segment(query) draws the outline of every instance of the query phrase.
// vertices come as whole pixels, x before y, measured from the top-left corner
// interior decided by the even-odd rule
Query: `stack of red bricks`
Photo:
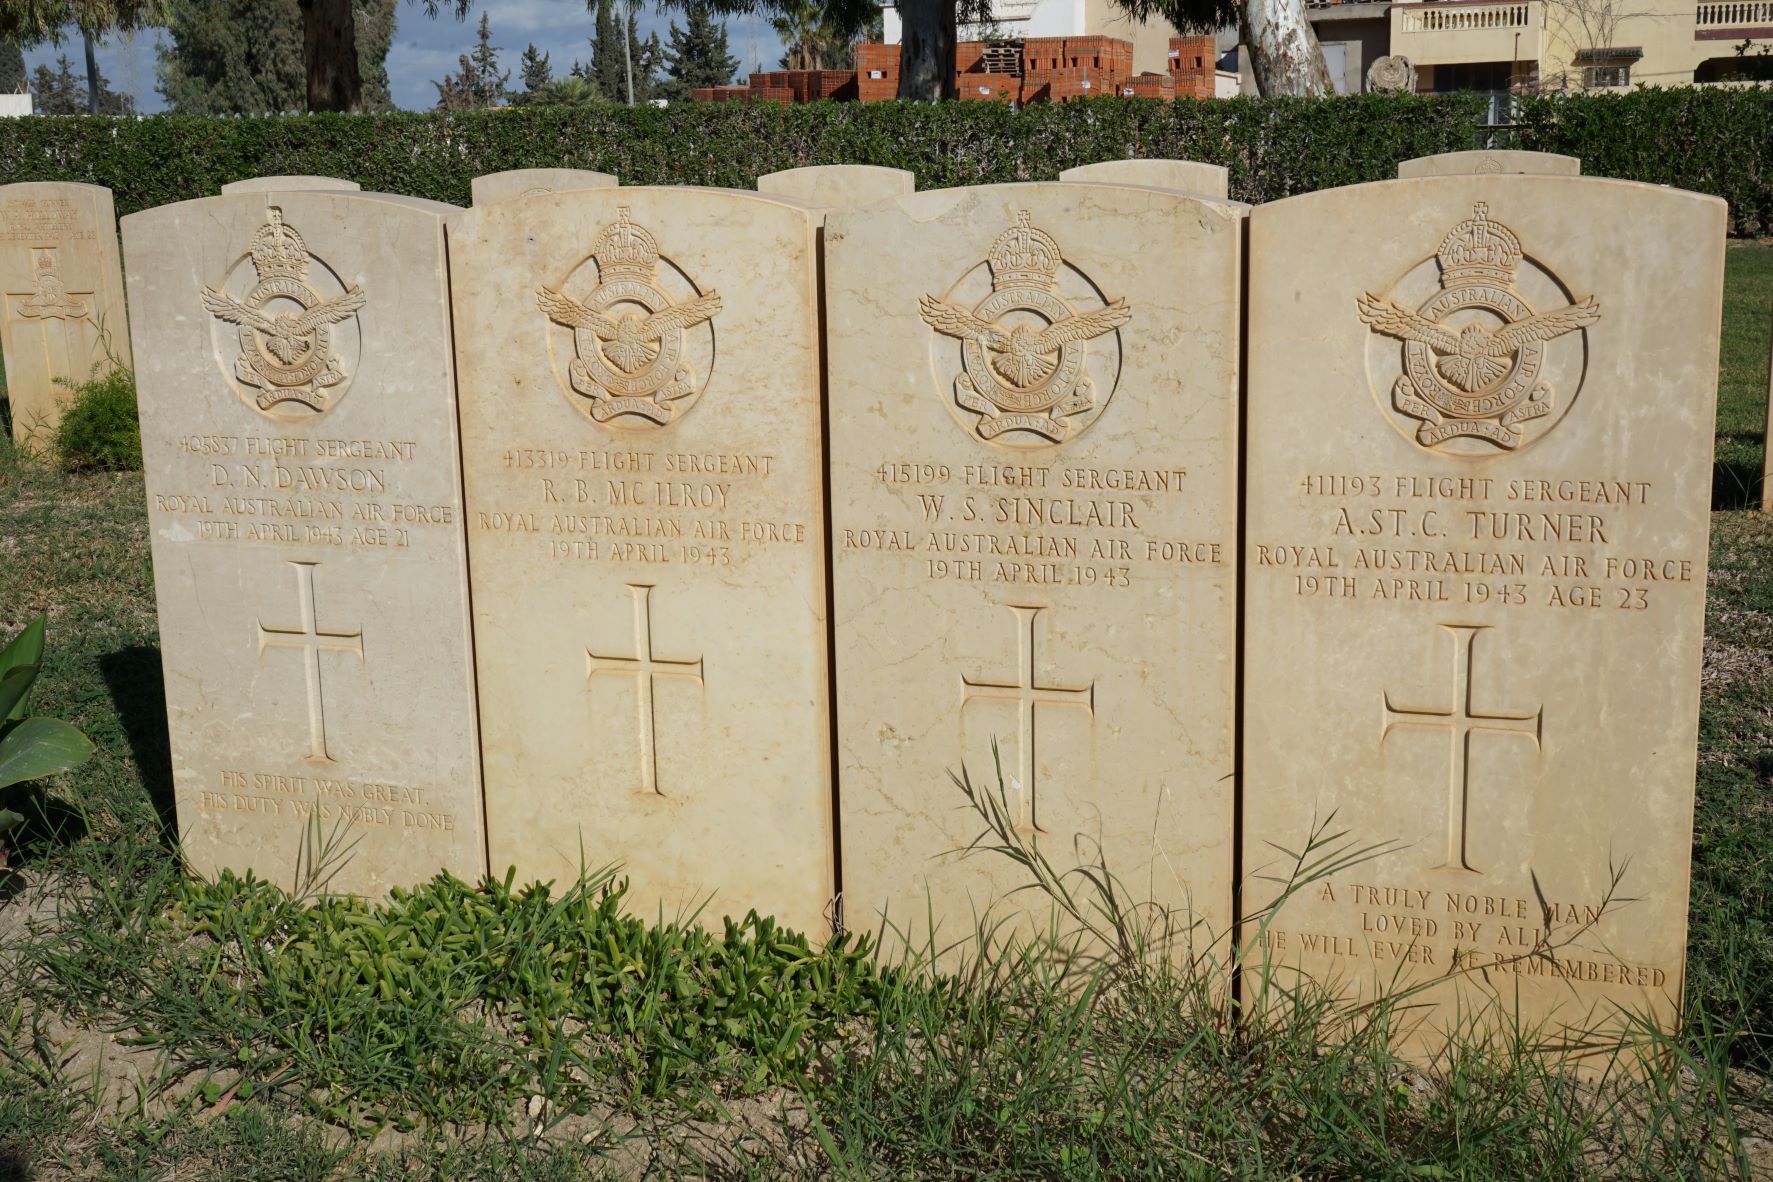
[[[1089,36],[1029,38],[1021,45],[1020,74],[1002,72],[1013,67],[1013,43],[989,47],[983,41],[957,44],[953,78],[958,98],[969,101],[1014,101],[1027,103],[1119,95],[1164,100],[1214,97],[1216,85],[1214,41],[1211,37],[1172,37],[1166,73],[1133,74],[1133,44],[1117,37]],[[694,101],[750,101],[789,104],[827,99],[871,102],[895,99],[898,92],[900,46],[864,43],[856,48],[857,70],[798,70],[751,73],[748,85],[694,89]]]
[[[1177,98],[1211,99],[1216,97],[1216,52],[1214,39],[1208,35],[1170,38],[1168,63],[1170,76],[1174,81],[1174,93]]]
[[[1013,101],[1019,99],[1020,79],[1013,74],[993,72],[987,69],[984,42],[961,42],[957,44],[953,80],[957,96],[961,101]]]
[[[1053,101],[1057,102],[1116,94],[1120,81],[1132,75],[1132,43],[1121,39],[1097,35],[1072,37],[1029,38],[1023,44],[1022,102]]]
[[[1144,73],[1120,80],[1116,93],[1122,97],[1133,97],[1168,101],[1172,101],[1176,96],[1176,82],[1171,74]]]
[[[864,102],[892,100],[898,94],[900,46],[896,45],[872,44],[860,44],[856,50],[858,99]]]
[[[710,88],[693,88],[691,94],[693,101],[704,102],[744,101],[750,96],[749,88],[745,86],[722,86]]]

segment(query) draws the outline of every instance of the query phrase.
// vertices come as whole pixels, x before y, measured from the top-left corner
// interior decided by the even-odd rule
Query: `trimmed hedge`
[[[1318,100],[1244,98],[1167,104],[1114,98],[1012,110],[1000,104],[681,104],[670,108],[530,107],[481,112],[260,117],[40,118],[0,121],[0,175],[10,180],[79,180],[113,188],[119,214],[216,192],[222,182],[256,175],[309,173],[352,178],[367,188],[466,204],[474,175],[518,167],[569,166],[616,173],[625,183],[751,186],[759,174],[813,163],[863,163],[909,168],[923,188],[1053,178],[1063,167],[1128,156],[1189,158],[1229,166],[1234,197],[1255,203],[1315,189],[1389,178],[1404,158],[1476,146],[1479,100],[1471,96],[1364,95]],[[1631,94],[1527,99],[1510,145],[1580,155],[1587,173],[1678,185],[1727,197],[1737,226],[1753,231],[1773,221],[1773,88],[1642,90]]]

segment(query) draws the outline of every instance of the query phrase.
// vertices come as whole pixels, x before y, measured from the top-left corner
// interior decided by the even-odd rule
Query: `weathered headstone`
[[[1058,178],[1064,182],[1076,182],[1142,185],[1172,189],[1224,200],[1229,192],[1228,171],[1225,167],[1192,161],[1160,159],[1125,159],[1099,162],[1062,171]]]
[[[479,206],[501,201],[552,193],[617,186],[619,182],[615,175],[594,171],[563,168],[532,168],[506,171],[478,176],[471,180],[471,204]]]
[[[1532,174],[1537,175],[1578,176],[1582,172],[1579,158],[1550,153],[1514,150],[1490,150],[1486,149],[1443,153],[1399,162],[1397,173],[1399,180],[1431,176]]]
[[[1261,205],[1250,216],[1244,687],[1244,870],[1251,913],[1266,906],[1315,827],[1399,848],[1309,886],[1285,903],[1270,932],[1273,958],[1363,997],[1402,984],[1428,987],[1417,1003],[1441,1003],[1418,1035],[1430,1044],[1458,998],[1465,1021],[1522,1023],[1553,1036],[1614,1020],[1620,1006],[1672,1022],[1680,1004],[1687,907],[1725,218],[1724,202],[1695,194],[1600,179],[1465,176],[1359,185]]]
[[[114,365],[130,366],[131,356],[112,193],[104,187],[66,182],[31,182],[0,186],[0,288],[5,302],[0,334],[13,439],[37,452],[49,447],[75,385]]]
[[[248,178],[225,184],[220,188],[223,195],[247,193],[325,191],[359,191],[361,187],[358,182],[343,179],[313,175],[278,175]]]
[[[339,191],[216,196],[125,217],[148,500],[178,811],[183,846],[201,870],[249,869],[284,883],[299,883],[317,833],[358,843],[332,887],[371,895],[446,870],[472,880],[484,871],[484,837],[467,607],[466,563],[442,206]]]
[[[808,166],[762,175],[757,179],[757,190],[761,193],[794,198],[831,208],[863,204],[911,194],[915,189],[915,174],[907,170],[867,165]]]
[[[1240,229],[1243,208],[1162,189],[1047,183],[947,189],[833,215],[826,227],[832,520],[842,856],[846,924],[863,930],[887,923],[921,947],[933,912],[940,944],[968,938],[975,916],[996,905],[1045,913],[1046,901],[1010,893],[1027,882],[1018,868],[997,854],[958,855],[984,827],[949,777],[964,770],[984,792],[998,792],[992,745],[998,744],[1011,823],[1065,870],[1080,859],[1075,839],[1100,840],[1110,868],[1137,897],[1193,913],[1199,952],[1230,928]]]
[[[580,868],[622,863],[638,914],[685,912],[708,899],[712,916],[757,909],[799,929],[820,932],[834,888],[815,236],[821,211],[799,203],[710,188],[601,188],[475,207],[450,224],[491,862],[529,879],[571,880]]]

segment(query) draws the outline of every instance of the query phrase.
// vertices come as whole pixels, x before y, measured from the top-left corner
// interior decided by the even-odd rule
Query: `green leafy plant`
[[[92,753],[95,745],[78,730],[60,719],[27,716],[28,694],[41,668],[47,617],[39,616],[0,651],[0,789],[79,767]],[[6,865],[5,844],[10,833],[23,823],[23,815],[0,806],[0,869]]]
[[[69,470],[139,470],[143,464],[134,372],[126,368],[114,368],[74,387],[75,396],[66,409],[57,432],[56,449],[63,467]]]

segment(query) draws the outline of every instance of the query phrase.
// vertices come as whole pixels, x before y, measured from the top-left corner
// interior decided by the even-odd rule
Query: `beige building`
[[[1693,3],[1689,0],[1425,0],[1340,3],[1308,0],[1308,10],[1340,91],[1359,92],[1373,62],[1387,55],[1401,55],[1415,68],[1417,92],[1478,91],[1496,96],[1492,122],[1506,122],[1506,94],[1537,91],[1585,90],[1734,81],[1748,76],[1758,54],[1773,53],[1773,0],[1737,0]]]

